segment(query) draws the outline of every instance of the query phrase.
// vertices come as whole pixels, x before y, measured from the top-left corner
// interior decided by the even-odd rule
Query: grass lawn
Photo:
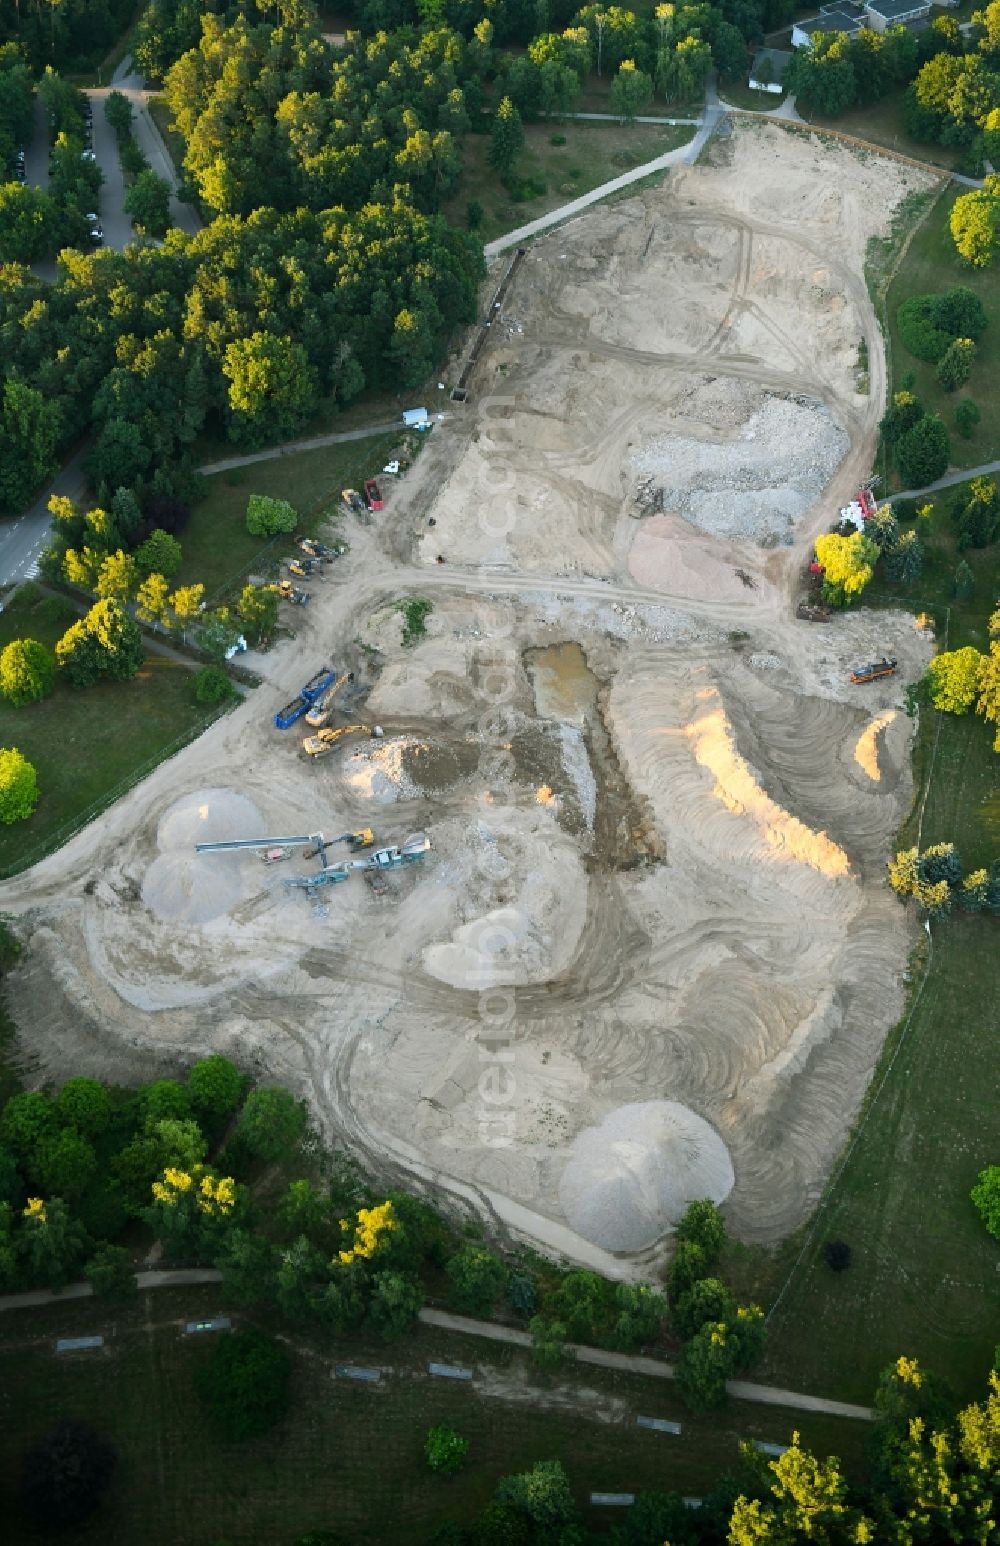
[[[105,1509],[74,1540],[122,1546],[211,1546],[223,1539],[235,1546],[288,1546],[306,1529],[332,1529],[353,1543],[421,1542],[448,1520],[467,1519],[488,1501],[498,1478],[550,1457],[563,1461],[588,1524],[596,1528],[620,1520],[620,1511],[589,1509],[589,1492],[670,1489],[701,1496],[736,1457],[738,1438],[786,1441],[794,1424],[820,1453],[839,1452],[857,1475],[868,1425],[738,1403],[707,1421],[684,1414],[671,1384],[585,1367],[547,1381],[527,1368],[519,1351],[422,1327],[400,1343],[371,1345],[341,1339],[328,1349],[296,1348],[291,1413],[270,1437],[241,1446],[216,1439],[192,1387],[194,1369],[211,1351],[211,1343],[182,1336],[180,1322],[217,1313],[222,1302],[216,1289],[151,1293],[124,1313],[87,1301],[4,1315],[0,1328],[0,1487],[11,1498],[23,1449],[59,1415],[90,1419],[114,1441],[119,1453],[118,1473]],[[454,1426],[471,1441],[467,1469],[450,1481],[437,1480],[423,1466],[422,1447],[428,1427],[441,1421]],[[101,1353],[56,1359],[53,1338],[101,1330],[109,1340]],[[378,1388],[330,1378],[334,1361],[390,1366]],[[477,1373],[472,1386],[427,1376],[429,1360],[461,1364]],[[685,1429],[680,1438],[637,1429],[637,1414],[679,1418]],[[36,1539],[20,1518],[11,1525],[18,1542]]]
[[[36,811],[28,821],[0,828],[0,875],[9,875],[29,866],[68,838],[75,824],[96,814],[130,783],[207,723],[205,711],[193,702],[191,670],[163,656],[151,655],[136,678],[126,683],[103,682],[80,692],[58,680],[54,693],[44,701],[16,709],[0,701],[0,745],[17,747],[36,767],[41,795]],[[77,614],[54,619],[50,600],[33,598],[31,587],[18,591],[0,615],[0,648],[17,637],[32,637],[51,649]]]
[[[902,380],[911,370],[915,379],[914,389],[930,411],[939,413],[952,431],[951,452],[953,465],[962,469],[1000,458],[1000,286],[993,271],[976,271],[959,262],[949,230],[950,210],[963,189],[944,191],[914,234],[903,262],[889,290],[887,301],[890,334],[888,340],[893,390],[899,390]],[[915,359],[902,345],[894,319],[900,303],[916,294],[938,292],[960,285],[972,289],[980,297],[990,322],[977,344],[977,355],[969,383],[958,393],[947,394],[935,381],[934,366]],[[983,416],[972,437],[966,441],[954,428],[953,409],[963,395],[973,397]]]
[[[401,439],[394,433],[272,459],[208,477],[208,496],[195,507],[181,538],[184,557],[177,584],[205,583],[208,604],[216,603],[251,574],[275,573],[282,557],[294,549],[290,536],[265,540],[248,534],[245,521],[248,496],[262,494],[288,499],[300,513],[299,535],[320,535],[322,530],[330,531],[328,516],[341,514],[340,492],[345,486],[360,489],[363,481],[381,468],[391,450]],[[350,543],[352,518],[344,517],[340,524],[345,539]]]
[[[914,1354],[948,1379],[961,1400],[981,1397],[997,1340],[996,1295],[1000,1253],[967,1198],[978,1172],[1000,1154],[1000,1106],[996,1099],[996,1006],[1000,998],[1000,919],[957,914],[934,929],[930,971],[901,1044],[898,1030],[889,1037],[873,1092],[890,1057],[896,1057],[842,1172],[836,1176],[801,1262],[771,1323],[770,1346],[754,1377],[857,1401],[870,1399],[879,1370],[901,1353]],[[917,843],[920,802],[934,755],[920,842],[955,841],[969,870],[1000,856],[1000,758],[992,750],[992,727],[976,716],[954,717],[924,707],[915,750],[916,801],[899,837],[899,847]],[[965,555],[977,577],[975,596],[966,604],[952,602],[952,578],[958,558],[949,522],[939,501],[928,533],[926,570],[905,604],[935,613],[942,642],[946,607],[951,607],[948,647],[987,646],[987,616],[1000,590],[1000,549],[971,550]],[[769,1304],[787,1278],[802,1237],[775,1254],[734,1250],[730,1275]],[[855,1255],[849,1271],[835,1277],[821,1259],[823,1243],[836,1237],[848,1241]],[[912,965],[913,993],[923,976],[927,947],[922,943]],[[874,604],[899,604],[899,591],[872,594]]]
[[[906,131],[903,118],[901,93],[878,101],[862,104],[835,118],[812,116],[810,122],[870,141],[916,160],[949,170],[957,167],[963,159],[964,149],[914,139]]]
[[[617,176],[691,140],[695,131],[691,126],[627,125],[571,121],[561,124],[548,123],[525,126],[525,145],[517,164],[518,176],[544,180],[546,193],[523,202],[513,202],[489,162],[490,138],[485,135],[467,135],[462,146],[463,172],[457,191],[443,212],[453,224],[465,226],[467,204],[477,201],[485,212],[479,233],[484,243],[546,213]],[[554,139],[566,140],[564,144],[552,144]]]

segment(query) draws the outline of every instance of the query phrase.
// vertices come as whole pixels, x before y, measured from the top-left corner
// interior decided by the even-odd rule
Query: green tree
[[[615,1302],[618,1313],[614,1328],[613,1337],[615,1345],[625,1351],[633,1350],[653,1341],[658,1337],[667,1313],[667,1305],[664,1297],[646,1285],[620,1283],[615,1288]]]
[[[903,584],[912,584],[920,577],[923,561],[923,548],[916,532],[912,530],[902,534],[897,541],[884,555],[885,568],[887,577],[892,583]]]
[[[125,1248],[105,1243],[98,1246],[90,1260],[84,1264],[84,1274],[90,1282],[95,1295],[110,1302],[125,1303],[137,1297],[138,1289],[135,1272],[129,1251]]]
[[[904,434],[915,426],[924,415],[923,405],[913,393],[908,391],[901,391],[893,395],[892,403],[880,424],[880,431],[886,445],[893,450]]]
[[[244,1082],[239,1071],[232,1062],[220,1054],[213,1054],[192,1065],[187,1077],[187,1087],[192,1109],[200,1121],[215,1125],[230,1115],[239,1104]]]
[[[737,1310],[736,1298],[721,1278],[708,1277],[697,1280],[671,1311],[673,1326],[682,1338],[688,1339],[696,1335],[703,1325],[709,1322],[723,1322],[728,1325],[735,1322]]]
[[[195,702],[205,706],[216,706],[238,696],[237,690],[225,670],[217,665],[208,665],[200,669],[195,675],[193,682]]]
[[[75,1275],[86,1254],[88,1242],[83,1224],[71,1217],[66,1202],[59,1198],[48,1199],[28,1198],[17,1242],[27,1277],[32,1285],[60,1289]]]
[[[490,161],[503,178],[509,176],[524,143],[524,133],[520,114],[510,98],[506,95],[501,101],[494,116],[491,132]]]
[[[275,585],[256,586],[249,583],[241,592],[236,609],[250,643],[258,644],[264,639],[272,636],[277,625],[279,593]]]
[[[963,438],[971,439],[981,419],[981,412],[977,404],[971,398],[962,398],[955,406],[953,413],[956,426]]]
[[[71,1128],[65,1128],[44,1141],[37,1152],[31,1166],[34,1180],[47,1195],[56,1195],[72,1200],[80,1196],[90,1183],[97,1169],[97,1160],[94,1148],[85,1138]]]
[[[954,392],[967,381],[970,376],[975,357],[975,343],[970,338],[956,338],[949,346],[938,362],[935,373],[937,381],[948,392]]]
[[[19,512],[34,496],[40,484],[51,476],[57,464],[57,447],[62,418],[59,401],[47,401],[42,392],[8,375],[3,388],[2,413],[0,417],[0,511]]]
[[[317,406],[319,398],[318,376],[302,345],[290,337],[259,329],[248,337],[235,339],[226,346],[222,365],[223,373],[229,382],[228,397],[231,430],[234,438],[247,445],[293,438]]]
[[[545,1539],[545,1532],[555,1532],[574,1519],[575,1509],[568,1479],[561,1463],[553,1460],[537,1462],[529,1471],[501,1479],[496,1488],[495,1499],[499,1504],[508,1504],[527,1517],[540,1539]]]
[[[0,262],[31,264],[51,251],[55,243],[59,220],[57,206],[49,194],[32,184],[6,181],[0,183]]]
[[[875,543],[861,532],[855,532],[845,538],[832,532],[819,536],[815,543],[816,556],[823,569],[823,597],[830,605],[847,606],[857,599],[872,578],[879,551]]]
[[[989,908],[989,873],[984,867],[971,872],[963,878],[959,894],[959,901],[963,911],[972,914],[982,913]]]
[[[976,1184],[970,1192],[971,1199],[989,1233],[1000,1240],[1000,1166],[990,1166],[981,1171]]]
[[[994,750],[1000,754],[1000,640],[994,637],[988,655],[984,657],[979,680],[979,696],[977,702],[977,713],[998,727],[994,742]]]
[[[447,1262],[446,1273],[449,1283],[449,1300],[454,1308],[469,1315],[487,1317],[492,1314],[497,1300],[506,1283],[507,1271],[502,1261],[486,1247],[469,1242],[463,1245]]]
[[[286,1160],[294,1153],[305,1131],[306,1115],[303,1106],[286,1090],[277,1087],[254,1090],[248,1096],[238,1122],[239,1136],[253,1155],[270,1163]]]
[[[181,543],[171,534],[158,528],[137,548],[134,556],[141,578],[147,579],[154,574],[169,579],[176,575],[181,566],[183,555]]]
[[[612,84],[610,96],[611,108],[621,122],[631,122],[650,105],[653,97],[653,84],[649,75],[637,68],[633,60],[625,58]]]
[[[950,458],[950,442],[947,429],[942,420],[935,415],[926,415],[901,437],[896,447],[896,461],[903,481],[912,488],[919,488],[941,477],[947,469]]]
[[[683,1240],[676,1244],[666,1272],[666,1283],[670,1307],[677,1304],[696,1282],[710,1274],[715,1263],[717,1253],[711,1256],[703,1246],[692,1240]]]
[[[0,1120],[0,1140],[14,1152],[24,1168],[32,1159],[42,1144],[56,1128],[56,1111],[52,1101],[43,1091],[15,1093],[7,1102]]]
[[[48,650],[33,638],[12,640],[0,654],[0,692],[9,703],[19,707],[43,699],[51,692],[55,681],[55,663]]]
[[[776,1546],[806,1540],[827,1546],[849,1546],[850,1542],[875,1541],[874,1524],[849,1505],[847,1487],[836,1458],[820,1460],[801,1448],[798,1434],[793,1432],[791,1447],[769,1466],[774,1476],[769,1500],[752,1499],[740,1494],[733,1506],[728,1538],[732,1546],[754,1546],[758,1543],[773,1542]]]
[[[677,1365],[677,1379],[678,1389],[687,1406],[694,1411],[707,1411],[723,1406],[727,1397],[726,1382],[736,1367],[736,1348],[730,1326],[724,1321],[704,1323],[694,1335],[684,1343]]]
[[[927,674],[930,698],[934,708],[959,715],[969,712],[976,701],[985,657],[971,645],[957,650],[938,654],[929,664]]]
[[[106,97],[104,106],[105,116],[108,123],[119,137],[126,135],[130,132],[133,119],[133,110],[127,95],[117,90],[111,90]]]
[[[535,1362],[544,1371],[551,1372],[566,1362],[568,1355],[567,1345],[568,1339],[567,1327],[563,1322],[548,1315],[539,1314],[531,1318],[528,1328],[532,1343],[532,1355]]]
[[[141,621],[151,624],[164,621],[170,594],[170,585],[168,580],[162,573],[154,573],[147,576],[138,587],[136,595],[136,615]]]
[[[424,1451],[428,1467],[437,1474],[450,1475],[459,1470],[464,1463],[469,1451],[469,1441],[455,1430],[444,1425],[437,1425],[429,1429],[425,1440]]]
[[[416,1279],[404,1274],[392,1271],[384,1271],[374,1275],[368,1309],[368,1317],[376,1333],[385,1340],[394,1340],[404,1335],[412,1325],[424,1300],[423,1288]]]
[[[975,575],[968,563],[963,558],[955,569],[953,580],[953,596],[960,601],[968,601],[973,596],[975,589]]]
[[[0,822],[9,825],[17,821],[29,818],[34,812],[39,796],[35,767],[15,748],[0,748]]]
[[[248,501],[246,516],[247,531],[254,536],[268,537],[281,533],[292,533],[298,524],[298,513],[288,501],[264,495],[251,495]]]
[[[291,1360],[283,1346],[258,1329],[229,1333],[217,1341],[208,1360],[195,1374],[196,1387],[222,1437],[228,1440],[243,1441],[260,1437],[274,1428],[288,1411]]]
[[[950,217],[950,230],[958,254],[974,268],[986,268],[993,262],[1000,248],[1000,176],[985,177],[983,188],[961,195],[954,203]]]
[[[89,686],[101,676],[107,676],[115,680],[128,680],[135,676],[144,658],[144,648],[139,627],[116,600],[101,600],[80,620],[71,626],[56,645],[56,660],[72,685],[80,687]]]
[[[123,207],[132,220],[137,230],[151,236],[162,237],[170,225],[170,185],[149,167],[139,172],[124,198]]]
[[[178,1080],[168,1078],[153,1081],[139,1089],[138,1102],[144,1125],[148,1130],[163,1120],[188,1120],[191,1116],[191,1103],[189,1093]]]
[[[80,1075],[65,1081],[56,1098],[56,1109],[60,1121],[90,1138],[96,1138],[106,1130],[110,1122],[112,1109],[111,1098],[106,1087],[95,1080]]]
[[[114,601],[124,608],[129,602],[136,587],[138,577],[135,557],[119,549],[118,551],[107,555],[102,562],[97,576],[96,591],[99,599]]]
[[[722,1250],[726,1240],[725,1224],[720,1211],[716,1204],[709,1199],[700,1199],[688,1204],[674,1231],[674,1239],[677,1244],[692,1244],[700,1247],[705,1254],[705,1260],[708,1265],[714,1264]]]
[[[123,417],[108,418],[102,427],[86,461],[86,470],[99,491],[131,485],[143,476],[149,466],[152,453],[139,424]]]

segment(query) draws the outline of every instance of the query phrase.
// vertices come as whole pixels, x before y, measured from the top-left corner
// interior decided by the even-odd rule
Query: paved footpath
[[[742,1381],[729,1381],[728,1390],[734,1398],[756,1403],[865,1421],[872,1421],[877,1414],[870,1408]],[[419,1313],[419,1321],[426,1326],[527,1349],[531,1348],[531,1338],[526,1332],[494,1322],[485,1322],[425,1306]],[[568,1348],[576,1361],[634,1375],[669,1380],[675,1379],[675,1367],[669,1363],[649,1357],[612,1352],[571,1343]],[[216,1269],[142,1270],[136,1274],[137,1286],[143,1291],[166,1287],[180,1287],[220,1283],[223,1275]],[[73,1283],[60,1291],[35,1290],[19,1294],[0,1296],[0,1312],[57,1304],[66,1301],[94,1297],[90,1283]]]

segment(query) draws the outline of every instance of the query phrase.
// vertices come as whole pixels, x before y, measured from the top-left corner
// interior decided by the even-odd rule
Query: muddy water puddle
[[[524,652],[524,663],[532,682],[537,713],[543,720],[554,721],[546,738],[549,757],[555,752],[555,767],[541,787],[555,795],[560,822],[564,829],[576,835],[584,831],[593,832],[592,861],[598,868],[628,868],[645,860],[662,857],[662,844],[642,804],[637,800],[623,772],[603,722],[600,699],[601,688],[579,643],[566,642]],[[529,748],[511,747],[519,764]],[[537,778],[541,771],[537,761],[533,770]]]
[[[576,643],[567,642],[525,652],[525,664],[532,682],[537,712],[543,718],[584,725],[592,715],[596,707],[598,684],[588,665],[582,648]]]

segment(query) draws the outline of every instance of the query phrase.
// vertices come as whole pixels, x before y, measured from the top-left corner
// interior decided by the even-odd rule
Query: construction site
[[[385,507],[351,528],[351,550],[295,616],[296,635],[253,662],[264,684],[60,851],[3,888],[26,948],[10,993],[24,1052],[37,1078],[85,1072],[124,1081],[219,1052],[302,1093],[325,1140],[348,1149],[378,1176],[424,1186],[500,1231],[618,1276],[647,1276],[667,1252],[672,1224],[691,1198],[714,1197],[738,1239],[775,1243],[808,1217],[861,1103],[886,1033],[900,1014],[912,925],[885,885],[885,859],[911,798],[906,688],[923,674],[934,640],[908,612],[860,608],[814,623],[795,617],[813,540],[866,485],[884,403],[885,353],[863,274],[865,250],[927,173],[744,121],[696,165],[575,220],[527,249],[462,390]],[[430,601],[425,634],[404,646],[400,599]],[[510,262],[500,258],[485,293],[494,293]]]

